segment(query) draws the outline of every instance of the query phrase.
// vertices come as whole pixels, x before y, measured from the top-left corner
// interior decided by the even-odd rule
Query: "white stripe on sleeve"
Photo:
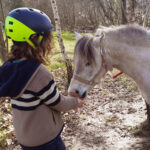
[[[47,90],[43,95],[39,96],[40,99],[44,99],[53,92],[55,87],[56,87],[54,82],[51,87],[49,87],[51,88]]]
[[[57,93],[56,91],[56,95],[44,103],[48,105],[53,103],[58,99],[59,95],[58,91]]]
[[[40,99],[32,102],[23,102],[12,99],[11,100],[11,104],[14,104],[18,106],[26,107],[30,107],[38,105],[40,103]]]

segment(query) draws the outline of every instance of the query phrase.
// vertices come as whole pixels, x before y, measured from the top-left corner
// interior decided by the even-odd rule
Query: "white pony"
[[[125,25],[127,26],[113,27],[98,29],[95,36],[81,36],[76,33],[76,37],[78,38],[75,48],[74,57],[74,65],[75,67],[73,77],[70,85],[68,91],[72,95],[76,95],[80,97],[84,98],[89,90],[95,85],[99,83],[101,78],[105,75],[107,71],[111,70],[114,68],[116,68],[123,72],[132,78],[137,84],[139,88],[146,103],[148,117],[148,121],[150,121],[150,32],[141,27],[137,25]]]

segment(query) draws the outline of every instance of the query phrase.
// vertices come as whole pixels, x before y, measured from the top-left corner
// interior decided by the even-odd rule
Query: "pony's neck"
[[[116,41],[115,43],[110,42],[112,41],[107,41],[104,45],[105,60],[108,65],[114,68],[116,68],[125,73],[131,77],[135,79],[136,78],[137,80],[141,80],[142,77],[140,77],[142,71],[145,64],[142,64],[145,62],[146,56],[143,55],[144,51],[143,49],[139,50],[136,46],[132,45],[129,45],[125,43],[120,43]],[[138,78],[136,77],[137,75],[139,76]]]

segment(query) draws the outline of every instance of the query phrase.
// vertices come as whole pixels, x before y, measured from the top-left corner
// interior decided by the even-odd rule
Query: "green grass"
[[[64,59],[60,49],[56,34],[56,32],[53,33],[55,44],[55,48],[53,52],[53,56],[51,58],[51,63],[50,67],[47,67],[51,70],[60,68],[64,69],[66,68],[65,65]],[[76,41],[74,33],[64,32],[62,32],[63,44],[64,42],[65,49],[68,56],[72,61],[73,58],[74,48]]]

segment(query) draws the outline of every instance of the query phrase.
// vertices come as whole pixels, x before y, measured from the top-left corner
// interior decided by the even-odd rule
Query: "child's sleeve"
[[[77,98],[75,98],[73,97],[60,95],[61,99],[60,97],[60,102],[56,105],[52,106],[52,108],[57,110],[60,111],[67,111],[73,109],[75,109],[76,108],[78,103]]]
[[[50,107],[59,111],[67,111],[71,109],[75,109],[77,105],[77,103],[78,103],[76,98],[68,96],[64,96],[58,92],[56,84],[54,80],[53,79],[40,91],[40,95],[39,97],[44,104]]]
[[[68,96],[64,96],[61,94],[59,92],[57,88],[56,82],[54,80],[52,73],[42,65],[41,66],[41,67],[36,77],[35,76],[33,83],[32,81],[33,88],[30,85],[30,89],[35,89],[35,91],[37,91],[38,96],[41,102],[50,107],[56,110],[61,111],[67,111],[71,109],[75,109],[78,103],[78,102],[77,98],[72,97]]]

